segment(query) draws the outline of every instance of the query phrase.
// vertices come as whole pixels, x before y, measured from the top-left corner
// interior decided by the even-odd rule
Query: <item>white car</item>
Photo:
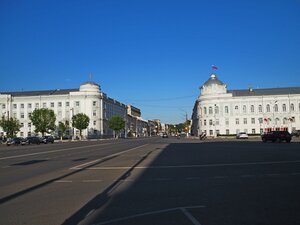
[[[238,139],[248,139],[248,134],[245,132],[241,132],[237,134],[236,137]]]

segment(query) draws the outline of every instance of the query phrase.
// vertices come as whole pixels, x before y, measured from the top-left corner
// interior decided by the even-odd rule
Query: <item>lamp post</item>
[[[71,108],[70,110],[71,114],[71,118],[70,121],[72,124],[72,141],[74,141],[74,133],[73,120],[72,120],[74,113],[74,108]]]
[[[217,136],[216,131],[216,109],[217,105],[215,103],[214,105],[214,138],[218,137]]]

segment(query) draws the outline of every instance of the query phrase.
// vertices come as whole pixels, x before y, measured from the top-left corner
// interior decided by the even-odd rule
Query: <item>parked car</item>
[[[24,138],[20,137],[14,137],[16,138],[12,138],[8,140],[7,140],[6,144],[8,145],[6,146],[15,145],[21,145],[19,144],[23,145],[26,144],[26,140]]]
[[[32,136],[30,137],[28,137],[26,138],[27,144],[40,144],[42,142],[40,138],[41,137]]]
[[[248,134],[245,132],[239,132],[236,136],[237,139],[248,139]]]
[[[285,141],[289,143],[290,142],[292,138],[291,134],[287,131],[272,131],[267,133],[266,133],[261,136],[263,142],[271,141],[274,142],[278,142]]]
[[[52,136],[43,136],[42,139],[42,141],[44,144],[51,143],[53,144],[54,142],[54,137]]]
[[[296,137],[300,137],[300,130],[296,130],[292,131],[291,135]]]
[[[162,138],[168,138],[168,134],[167,133],[163,133]]]

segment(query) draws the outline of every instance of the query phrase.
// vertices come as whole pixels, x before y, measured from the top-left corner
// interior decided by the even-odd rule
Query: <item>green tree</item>
[[[3,129],[3,131],[5,131],[7,135],[7,137],[11,138],[15,136],[20,129],[21,126],[18,120],[14,118],[11,118],[5,119],[4,115],[0,121],[0,125]]]
[[[35,109],[32,113],[30,117],[31,120],[33,125],[35,126],[35,131],[36,133],[41,132],[44,137],[45,132],[46,133],[50,133],[51,132],[55,129],[55,125],[56,117],[53,110],[45,108],[40,108],[42,109]]]
[[[89,124],[90,119],[89,118],[86,114],[80,113],[75,115],[72,118],[72,126],[79,130],[80,132],[80,140],[82,137],[82,130],[87,128]]]
[[[60,133],[60,138],[62,141],[63,136],[65,133],[65,132],[69,127],[69,121],[61,122],[60,120],[58,127],[58,129]]]
[[[116,132],[117,134],[120,130],[125,128],[125,123],[124,119],[119,116],[112,116],[109,121],[109,128],[113,130],[114,132],[114,137],[116,137]]]

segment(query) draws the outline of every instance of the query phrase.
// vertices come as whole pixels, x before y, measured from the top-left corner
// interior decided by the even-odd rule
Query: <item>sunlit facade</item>
[[[193,123],[192,134],[199,135],[204,132],[207,136],[228,135],[232,135],[241,132],[245,132],[249,134],[258,134],[273,130],[287,130],[290,132],[300,129],[300,87],[278,88],[259,89],[227,90],[227,86],[223,82],[219,80],[215,74],[211,74],[210,78],[200,87],[200,95],[197,100],[193,112]]]
[[[71,120],[72,116],[79,113],[84,113],[91,119],[88,128],[83,131],[83,136],[92,138],[109,137],[113,135],[112,131],[108,126],[108,121],[112,116],[117,115],[121,117],[126,121],[127,117],[127,106],[109,97],[104,93],[101,90],[100,86],[93,82],[87,82],[82,84],[81,84],[79,89],[63,89],[39,91],[17,92],[12,92],[0,93],[0,116],[8,118],[11,117],[18,119],[21,125],[21,128],[17,136],[28,136],[39,135],[34,133],[34,127],[30,120],[30,115],[35,109],[44,108],[52,109],[56,115],[56,126],[60,122],[64,122],[69,121],[71,127]],[[70,128],[67,132],[67,136],[79,136],[79,131],[73,128]],[[5,136],[5,134],[0,126],[0,134]],[[53,134],[58,135],[57,131]]]

